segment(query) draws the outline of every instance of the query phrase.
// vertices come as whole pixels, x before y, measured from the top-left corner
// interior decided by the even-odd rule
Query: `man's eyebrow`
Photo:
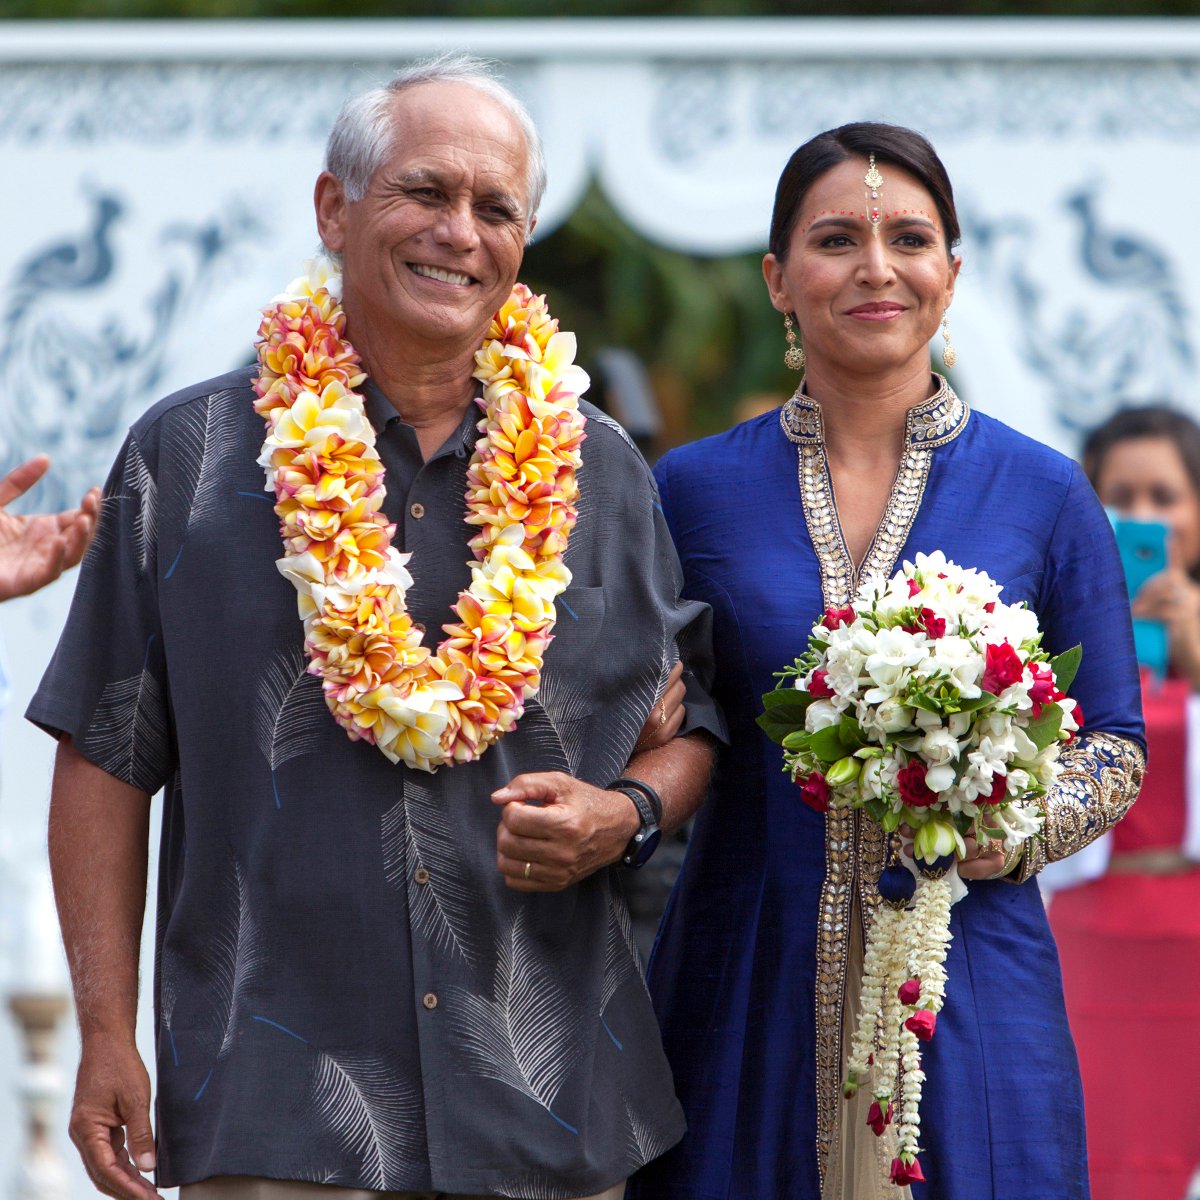
[[[444,191],[451,190],[450,186],[443,177],[434,171],[420,167],[412,169],[397,177],[396,184],[402,187],[410,187],[424,185],[432,185]],[[525,209],[520,199],[509,193],[497,190],[484,193],[480,198],[484,202],[498,203],[509,209],[514,216],[521,216]]]

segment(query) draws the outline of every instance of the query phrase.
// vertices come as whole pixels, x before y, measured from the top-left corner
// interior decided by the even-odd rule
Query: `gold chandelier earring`
[[[784,356],[784,361],[787,368],[796,371],[803,371],[805,366],[805,353],[798,340],[791,313],[784,313],[785,335],[788,346]]]
[[[957,361],[957,352],[951,341],[951,334],[949,329],[948,318],[944,315],[942,323],[942,336],[945,343],[942,352],[942,359],[944,366],[948,369],[953,368]]]

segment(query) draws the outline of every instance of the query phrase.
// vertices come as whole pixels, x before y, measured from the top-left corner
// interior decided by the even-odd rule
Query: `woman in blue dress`
[[[682,1143],[635,1179],[629,1195],[647,1200],[847,1200],[909,1194],[882,1182],[868,1132],[839,1096],[847,1027],[884,854],[883,834],[860,814],[812,812],[782,770],[780,752],[753,724],[775,673],[802,651],[813,621],[825,608],[843,606],[869,573],[890,574],[915,552],[941,550],[959,565],[982,569],[1037,612],[1051,653],[1082,643],[1084,660],[1072,690],[1087,717],[1084,732],[1063,752],[1064,773],[1045,801],[1046,831],[1015,863],[972,845],[960,870],[970,894],[953,908],[946,1003],[926,1052],[921,1161],[926,1182],[910,1185],[913,1200],[1081,1200],[1088,1195],[1081,1092],[1054,946],[1034,877],[1047,860],[1067,856],[1112,826],[1135,799],[1145,761],[1139,690],[1123,576],[1108,521],[1075,463],[967,406],[930,367],[929,342],[943,325],[958,275],[958,225],[950,182],[932,147],[919,135],[893,126],[857,123],[821,135],[795,151],[779,182],[764,277],[805,373],[796,395],[781,409],[664,456],[656,472],[691,595],[714,607],[719,696],[730,719],[732,745],[720,762],[713,798],[701,814],[653,956],[649,978],[690,1129]]]

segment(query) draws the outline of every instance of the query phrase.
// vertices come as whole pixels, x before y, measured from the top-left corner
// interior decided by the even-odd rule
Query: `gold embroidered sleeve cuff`
[[[1145,757],[1142,748],[1132,740],[1101,732],[1079,736],[1060,756],[1061,775],[1042,801],[1045,823],[1042,835],[1025,843],[1023,856],[1018,867],[1008,878],[1020,884],[1039,873],[1047,862],[1059,861],[1088,845],[1113,827],[1132,806],[1142,785]]]

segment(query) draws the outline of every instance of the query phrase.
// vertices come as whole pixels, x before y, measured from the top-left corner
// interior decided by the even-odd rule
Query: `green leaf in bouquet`
[[[812,701],[812,697],[793,688],[783,688],[763,695],[763,702],[765,711],[757,717],[757,723],[774,742],[781,743],[788,734],[804,728],[806,710]]]
[[[1032,720],[1024,731],[1040,752],[1045,749],[1058,738],[1063,714],[1061,707],[1054,703],[1043,704],[1040,714]]]
[[[904,705],[919,708],[929,712],[942,713],[942,705],[934,698],[928,694],[914,691],[905,696]]]
[[[960,699],[957,703],[958,712],[974,712],[996,701],[997,697],[993,694],[989,692],[983,691],[980,696],[964,700]]]
[[[1054,674],[1056,683],[1060,691],[1067,692],[1074,680],[1082,659],[1082,646],[1078,644],[1072,648],[1056,656],[1049,661]]]
[[[808,741],[808,751],[825,763],[832,763],[844,756],[845,752],[838,725],[833,725],[811,734]]]
[[[858,723],[853,717],[846,715],[839,721],[838,730],[842,745],[848,753],[852,753],[866,744],[866,739]]]

